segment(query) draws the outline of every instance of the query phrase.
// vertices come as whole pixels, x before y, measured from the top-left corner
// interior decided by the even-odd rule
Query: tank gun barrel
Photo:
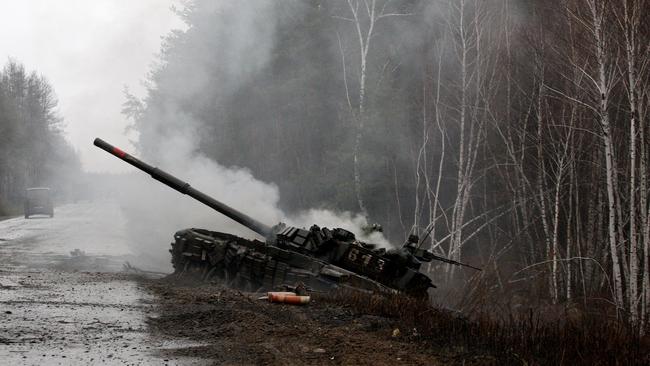
[[[266,237],[272,234],[272,228],[236,210],[213,198],[195,189],[189,184],[162,170],[152,166],[125,152],[118,148],[113,146],[99,138],[94,139],[94,145],[126,162],[134,167],[147,173],[154,179],[162,183],[183,194],[187,195],[212,208],[222,214],[263,236]]]
[[[453,260],[443,257],[435,255],[429,252],[425,257],[428,261],[435,260],[454,265],[462,266],[466,267],[471,268],[478,271],[482,271],[482,269],[471,265]]]

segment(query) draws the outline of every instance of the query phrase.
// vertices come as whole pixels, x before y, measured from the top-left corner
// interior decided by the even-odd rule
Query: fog
[[[53,85],[59,100],[59,112],[65,121],[64,128],[66,138],[80,154],[84,169],[91,171],[124,171],[125,167],[98,154],[89,143],[97,134],[124,146],[130,146],[130,140],[137,138],[136,133],[126,134],[127,120],[120,112],[124,101],[123,89],[126,85],[136,94],[144,94],[145,88],[142,84],[156,55],[160,50],[162,37],[172,29],[184,27],[183,23],[169,8],[178,2],[174,0],[95,0],[91,1],[79,0],[52,1],[46,0],[30,0],[12,1],[2,0],[0,16],[0,62],[4,64],[10,57],[22,63],[30,70],[35,70],[45,76]]]

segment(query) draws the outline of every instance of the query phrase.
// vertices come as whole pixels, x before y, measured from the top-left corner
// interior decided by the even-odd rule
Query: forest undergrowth
[[[613,316],[611,308],[591,306],[587,312],[576,306],[538,307],[528,307],[524,310],[497,306],[476,306],[469,312],[452,311],[429,300],[413,298],[399,294],[384,296],[354,292],[344,291],[321,297],[321,301],[349,307],[361,315],[374,315],[396,319],[403,329],[409,329],[421,342],[440,350],[449,349],[456,353],[492,356],[501,364],[550,365],[639,365],[650,364],[650,337],[639,335],[638,328]],[[489,300],[485,296],[481,301]]]

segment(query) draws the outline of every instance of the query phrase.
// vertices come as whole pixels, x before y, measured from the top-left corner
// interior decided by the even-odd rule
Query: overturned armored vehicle
[[[98,138],[93,144],[148,174],[153,178],[170,187],[199,201],[264,237],[266,241],[250,240],[226,233],[199,229],[187,229],[176,232],[171,250],[173,265],[176,273],[189,272],[199,274],[205,279],[219,278],[236,287],[252,290],[269,290],[286,285],[304,284],[308,288],[319,291],[343,288],[350,288],[371,291],[403,292],[415,296],[425,296],[429,287],[435,287],[429,277],[419,271],[422,262],[436,260],[459,265],[463,264],[441,257],[437,257],[430,252],[419,248],[417,240],[410,240],[402,248],[389,250],[377,249],[374,245],[358,241],[354,234],[342,228],[328,229],[314,225],[308,229],[287,226],[281,223],[272,228],[208,196],[175,177],[132,156]]]

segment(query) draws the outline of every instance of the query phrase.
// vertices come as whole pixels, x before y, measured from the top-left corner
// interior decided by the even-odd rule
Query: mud
[[[323,303],[316,300],[305,306],[273,304],[256,298],[261,294],[245,293],[225,288],[217,284],[196,286],[183,279],[145,280],[142,285],[159,298],[158,316],[149,318],[148,323],[154,333],[183,340],[204,343],[198,346],[184,347],[164,352],[168,357],[179,357],[195,355],[211,359],[215,364],[232,365],[437,365],[453,363],[454,359],[436,352],[434,348],[418,338],[417,329],[401,329],[397,321],[377,316],[363,315],[346,308]]]

